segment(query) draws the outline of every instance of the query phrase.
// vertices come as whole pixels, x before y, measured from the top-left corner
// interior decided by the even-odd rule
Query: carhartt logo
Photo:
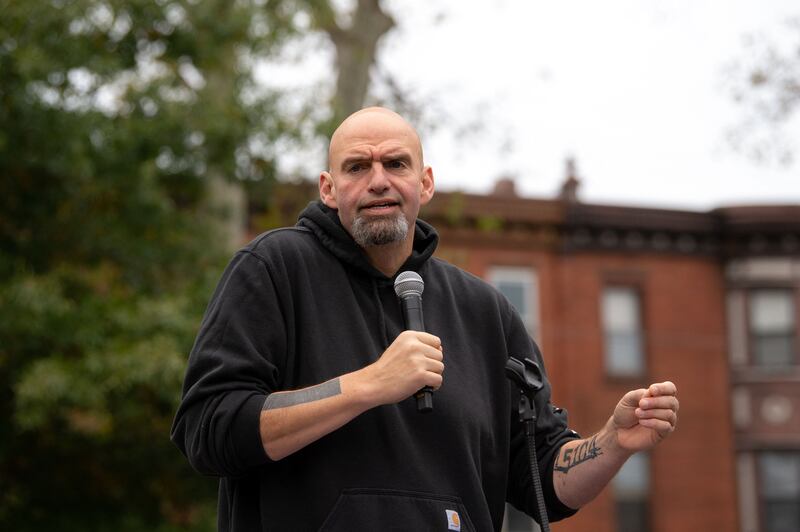
[[[459,531],[461,530],[461,526],[459,514],[453,510],[446,510],[447,519],[448,523],[448,530]]]

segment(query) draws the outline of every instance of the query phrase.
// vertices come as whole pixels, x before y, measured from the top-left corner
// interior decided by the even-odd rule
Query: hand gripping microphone
[[[404,271],[397,276],[394,285],[394,290],[400,301],[405,324],[407,330],[424,331],[421,295],[424,289],[424,283],[420,275],[412,271]],[[417,400],[417,411],[424,413],[431,412],[433,408],[432,395],[433,390],[430,386],[426,386],[414,394]]]

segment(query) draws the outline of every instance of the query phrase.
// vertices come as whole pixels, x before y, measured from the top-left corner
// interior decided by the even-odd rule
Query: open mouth
[[[390,200],[386,200],[384,201],[378,201],[372,202],[362,206],[360,210],[364,211],[379,212],[391,209],[398,206],[398,202]]]

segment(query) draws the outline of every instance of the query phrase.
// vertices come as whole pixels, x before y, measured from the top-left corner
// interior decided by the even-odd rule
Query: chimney
[[[578,194],[577,194],[580,183],[579,179],[577,178],[576,163],[574,157],[568,157],[566,160],[566,175],[560,191],[559,197],[564,201],[570,203],[578,203]]]
[[[515,182],[513,178],[508,176],[502,176],[495,183],[492,195],[494,196],[506,198],[514,198],[518,196],[515,189]]]

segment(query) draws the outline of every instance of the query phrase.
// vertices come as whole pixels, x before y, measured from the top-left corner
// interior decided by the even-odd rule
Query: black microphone
[[[400,301],[405,324],[407,330],[424,331],[421,295],[424,289],[424,283],[420,275],[412,271],[404,271],[397,276],[394,283],[394,289]],[[431,412],[433,408],[432,395],[433,389],[429,386],[425,386],[413,395],[417,398],[417,411],[424,413]]]

